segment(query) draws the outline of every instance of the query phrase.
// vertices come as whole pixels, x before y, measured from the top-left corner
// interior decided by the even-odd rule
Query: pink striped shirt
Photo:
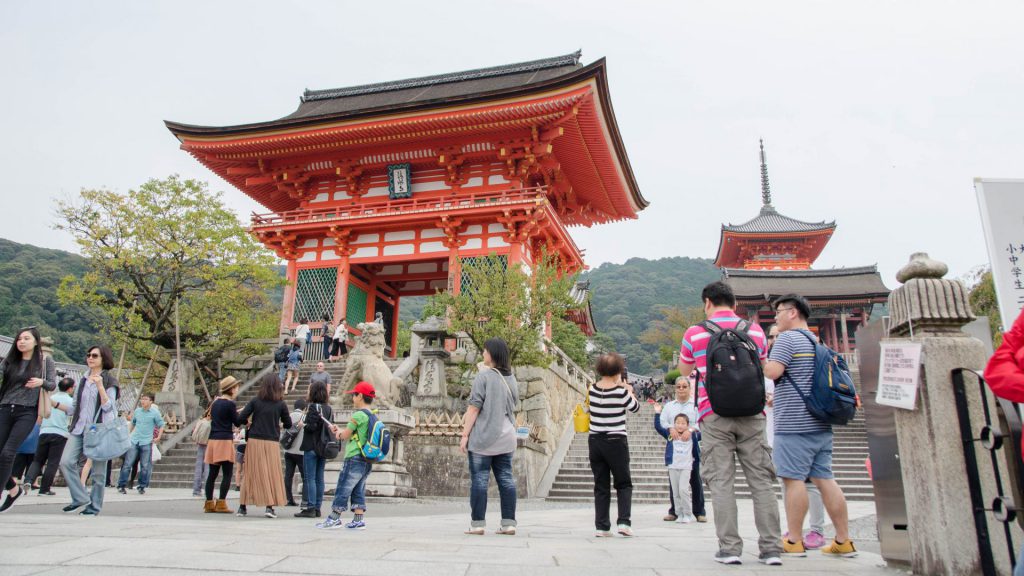
[[[703,420],[708,414],[712,413],[711,405],[704,386],[704,376],[706,369],[706,353],[711,334],[698,324],[687,329],[683,338],[679,356],[679,362],[684,364],[695,365],[700,375],[697,393],[698,422]],[[758,349],[760,358],[763,362],[767,357],[766,337],[762,329],[756,322],[752,322],[748,334]],[[724,328],[734,328],[740,319],[733,310],[725,310],[716,312],[708,319]]]

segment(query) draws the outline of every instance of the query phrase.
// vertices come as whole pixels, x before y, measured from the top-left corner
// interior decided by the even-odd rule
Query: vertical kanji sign
[[[975,185],[983,226],[1003,328],[1008,330],[1024,305],[1024,179],[988,179],[976,178]]]

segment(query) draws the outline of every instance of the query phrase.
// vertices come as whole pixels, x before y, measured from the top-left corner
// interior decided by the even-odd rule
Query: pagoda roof
[[[830,231],[836,228],[836,221],[806,222],[780,214],[771,204],[763,205],[758,215],[754,218],[742,224],[737,225],[729,224],[722,224],[722,230],[726,232],[764,234],[771,234],[776,235],[781,233],[796,232]]]
[[[767,302],[785,294],[799,294],[809,299],[846,300],[880,299],[888,297],[890,290],[884,284],[875,265],[857,267],[845,267],[829,269],[783,270],[754,270],[735,268],[723,268],[723,279],[732,288],[737,300],[761,299]]]

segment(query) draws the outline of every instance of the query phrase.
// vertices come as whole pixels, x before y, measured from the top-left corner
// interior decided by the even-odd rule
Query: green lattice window
[[[328,313],[333,317],[336,285],[337,281],[337,267],[300,269],[297,277],[294,308],[292,322],[299,322],[302,318],[306,318],[313,322],[319,321],[323,314]]]
[[[366,322],[367,299],[368,295],[365,290],[351,282],[348,289],[346,316],[346,322],[349,327],[356,327],[361,322]]]
[[[472,268],[480,267],[489,263],[488,257],[466,257],[461,259],[460,288],[461,292],[466,292],[472,287],[468,270]],[[496,256],[498,263],[498,270],[494,271],[504,273],[507,269],[508,262],[506,254]]]

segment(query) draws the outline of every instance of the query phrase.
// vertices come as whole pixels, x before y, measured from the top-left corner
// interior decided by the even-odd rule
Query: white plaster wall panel
[[[317,257],[317,252],[313,251],[308,251],[310,252],[305,252],[302,256],[295,260],[298,262],[305,262],[316,261]]]
[[[352,258],[369,257],[374,257],[378,256],[379,249],[375,247],[360,247],[352,254]]]
[[[304,241],[302,245],[300,246],[303,248],[307,248],[316,247],[318,244],[318,239],[309,239],[305,241]]]
[[[390,275],[401,274],[403,270],[403,265],[389,265],[383,267],[379,273],[379,275]]]
[[[487,248],[504,247],[508,247],[510,244],[500,237],[489,237],[487,243]]]
[[[386,245],[383,250],[383,256],[402,255],[412,255],[415,251],[415,244],[396,244],[394,245]]]
[[[320,260],[329,260],[337,258],[341,258],[335,250],[324,250],[320,252]]]
[[[441,267],[441,271],[446,272],[447,272],[449,267],[448,265],[448,261],[446,260],[442,262]]]
[[[488,233],[498,233],[507,231],[506,227],[502,224],[498,223],[493,223],[488,225]]]
[[[489,176],[488,181],[489,184],[504,184],[509,183],[509,180],[502,175],[498,174]]]
[[[389,193],[387,186],[376,186],[370,188],[364,196],[364,197],[369,198],[374,197],[387,196]]]
[[[425,285],[425,281],[413,281],[409,282],[406,282],[402,288],[402,289],[407,291],[412,290],[422,290],[426,287]]]
[[[424,242],[420,247],[420,253],[441,252],[445,252],[449,249],[441,242]]]
[[[467,187],[473,187],[482,186],[484,182],[483,177],[476,176],[478,177],[473,177],[469,178],[464,186]]]
[[[317,203],[324,202],[328,201],[329,197],[329,193],[318,193],[314,199],[310,200],[310,203]]]
[[[322,244],[325,247],[334,246],[336,245],[336,241],[332,238],[327,238],[323,239]]]
[[[389,232],[385,234],[384,239],[385,242],[415,240],[415,231],[411,230],[401,231]]]
[[[443,229],[433,228],[428,229],[423,229],[420,233],[420,239],[436,238],[440,238],[445,236]]]
[[[464,233],[466,235],[473,235],[482,234],[483,230],[482,225],[469,225]]]
[[[427,263],[418,263],[409,265],[409,274],[418,273],[432,273],[438,271],[438,267],[436,263],[431,262]]]
[[[411,185],[410,189],[412,193],[442,190],[448,190],[449,188],[444,181],[428,181],[418,182],[414,180]]]
[[[430,282],[430,288],[437,289],[447,289],[447,279],[443,279],[441,280],[434,280]]]
[[[475,249],[482,248],[483,242],[481,238],[469,238],[463,247],[465,249]]]
[[[351,197],[347,192],[343,191],[339,191],[334,193],[333,198],[335,201],[342,200],[351,199]]]
[[[374,243],[379,242],[380,238],[379,234],[375,233],[369,234],[362,233],[351,244],[357,244]]]

